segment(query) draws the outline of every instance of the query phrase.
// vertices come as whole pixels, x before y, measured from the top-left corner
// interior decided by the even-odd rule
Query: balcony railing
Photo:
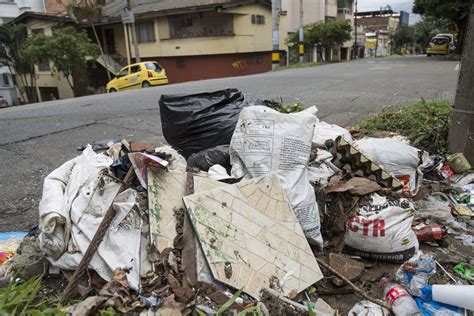
[[[337,13],[342,14],[352,14],[352,10],[349,8],[338,8],[337,11]]]

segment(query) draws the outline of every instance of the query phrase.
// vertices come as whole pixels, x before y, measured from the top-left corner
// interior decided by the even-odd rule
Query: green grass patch
[[[427,101],[423,100],[409,106],[392,106],[385,109],[381,112],[369,117],[358,124],[361,128],[361,132],[363,136],[370,136],[379,131],[389,131],[397,133],[407,137],[411,142],[413,146],[424,149],[432,153],[447,154],[447,143],[449,127],[449,123],[452,106],[449,101]]]
[[[42,289],[42,274],[27,281],[18,280],[16,276],[13,276],[12,280],[6,288],[0,290],[0,316],[9,315],[34,316],[60,316],[68,314],[63,309],[55,307],[47,307],[53,305],[46,299],[41,297],[40,292]]]

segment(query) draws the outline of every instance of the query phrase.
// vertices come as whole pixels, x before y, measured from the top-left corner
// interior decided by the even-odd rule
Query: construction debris
[[[245,288],[248,294],[258,298],[261,289],[270,286],[274,277],[274,286],[287,296],[294,289],[299,292],[321,279],[322,275],[310,247],[305,238],[303,232],[276,176],[266,176],[247,181],[184,197],[185,204],[210,268],[215,279],[236,288]]]
[[[300,105],[284,107],[274,102],[255,101],[234,88],[216,92],[162,97],[160,107],[164,136],[172,146],[156,147],[147,143],[107,140],[83,147],[82,154],[59,167],[45,178],[42,198],[39,208],[39,232],[18,235],[15,242],[0,236],[0,285],[15,275],[15,283],[46,272],[46,280],[59,280],[58,293],[64,292],[61,300],[71,315],[85,315],[115,313],[141,315],[329,315],[343,314],[380,316],[418,312],[424,314],[462,315],[472,305],[473,238],[474,178],[464,156],[457,154],[446,158],[413,148],[403,136],[381,132],[377,138],[357,139],[361,131],[354,127],[347,129],[320,121],[315,106],[302,111]],[[276,105],[280,112],[259,104]]]

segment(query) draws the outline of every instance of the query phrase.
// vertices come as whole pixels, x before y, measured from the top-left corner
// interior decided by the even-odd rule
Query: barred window
[[[155,42],[155,36],[154,21],[145,21],[147,22],[142,22],[136,23],[137,42],[140,43],[144,43]]]
[[[265,17],[262,15],[253,15],[252,14],[251,19],[252,24],[265,24]]]

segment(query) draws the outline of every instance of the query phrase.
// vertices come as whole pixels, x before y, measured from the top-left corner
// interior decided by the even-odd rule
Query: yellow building
[[[142,61],[151,60],[160,62],[166,70],[170,83],[259,73],[271,70],[272,28],[271,0],[165,0],[138,3],[133,6],[138,53]],[[98,66],[87,69],[90,86],[98,89],[105,86],[108,80],[107,73],[116,73],[126,64],[135,62],[137,58],[132,39],[132,27],[122,23],[122,13],[126,5],[126,0],[116,0],[102,6],[102,16],[95,24],[104,54],[98,58]],[[40,65],[35,65],[36,90],[40,101],[73,97],[73,92],[62,75],[55,73],[51,64],[46,62]],[[25,23],[29,33],[42,32],[47,35],[52,35],[54,29],[73,22],[63,14],[55,12],[55,14],[26,13],[15,19],[16,23]],[[285,14],[281,14],[278,19],[280,27],[280,47],[283,53],[286,30]],[[90,32],[88,23],[74,24],[79,28]]]
[[[151,3],[139,4],[133,7],[140,60],[154,60],[164,65],[171,83],[195,80],[260,73],[271,70],[272,30],[271,1],[247,0],[189,0],[173,1],[169,0]],[[126,5],[126,0],[117,0],[104,6],[102,13],[104,17],[99,26],[104,37],[104,49],[108,55],[104,60],[112,65],[113,70],[125,60],[129,62],[136,62],[136,53],[132,43],[132,27],[122,24],[121,14]],[[280,48],[284,48],[286,24],[281,22],[286,16],[280,15]]]
[[[39,102],[63,98],[69,98],[75,95],[63,75],[54,71],[53,66],[49,61],[46,61],[38,65],[34,65],[34,78],[35,82],[32,83],[30,78],[28,78],[28,87],[18,86],[23,97],[25,89],[31,89]],[[22,23],[26,25],[28,35],[36,33],[41,33],[52,37],[55,28],[63,27],[67,24],[72,24],[71,20],[64,17],[52,16],[44,13],[30,12],[26,12],[14,19],[14,23]]]

